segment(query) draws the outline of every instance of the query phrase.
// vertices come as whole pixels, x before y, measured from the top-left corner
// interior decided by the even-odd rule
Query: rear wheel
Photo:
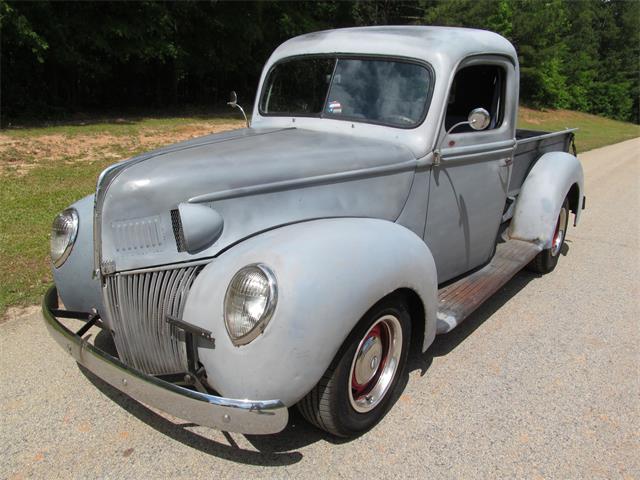
[[[560,211],[553,237],[551,247],[540,252],[526,268],[537,273],[544,274],[548,273],[554,270],[558,262],[562,247],[566,236],[569,214],[569,204],[568,199],[565,199]]]
[[[405,369],[409,347],[411,328],[410,315],[400,297],[393,296],[380,302],[368,312],[347,339],[320,381],[313,390],[298,403],[298,409],[309,422],[324,430],[341,437],[352,437],[367,431],[380,421],[389,409],[397,395],[400,386],[399,381]]]

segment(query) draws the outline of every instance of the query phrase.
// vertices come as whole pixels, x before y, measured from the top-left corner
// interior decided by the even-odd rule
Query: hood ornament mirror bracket
[[[235,91],[231,91],[230,94],[230,99],[227,103],[227,105],[232,106],[230,107],[239,109],[243,116],[245,120],[247,128],[250,128],[250,123],[243,108],[237,103],[237,95]]]

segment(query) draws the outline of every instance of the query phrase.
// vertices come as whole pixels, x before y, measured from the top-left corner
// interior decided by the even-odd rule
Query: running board
[[[514,239],[498,244],[495,254],[490,263],[481,269],[458,280],[438,290],[439,306],[437,317],[437,334],[447,333],[457,326],[484,302],[513,277],[542,250],[539,246],[529,242]]]

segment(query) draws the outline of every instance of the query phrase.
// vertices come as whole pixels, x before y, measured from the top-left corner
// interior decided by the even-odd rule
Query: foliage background
[[[0,120],[5,127],[8,122],[33,118],[63,119],[81,112],[176,110],[195,106],[208,109],[223,106],[229,90],[235,89],[246,106],[252,102],[262,65],[274,48],[283,40],[309,31],[358,25],[407,24],[453,25],[483,28],[499,32],[511,40],[518,50],[521,64],[521,102],[532,107],[568,108],[639,123],[640,0],[433,0],[353,2],[333,1],[311,2],[148,2],[61,2],[55,1],[19,2],[0,0],[1,64]]]

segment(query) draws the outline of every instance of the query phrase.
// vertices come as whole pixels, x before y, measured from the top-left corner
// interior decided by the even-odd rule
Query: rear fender
[[[411,289],[422,301],[425,322],[423,348],[427,348],[435,337],[437,278],[434,261],[428,248],[420,238],[404,227],[385,220],[355,218],[318,220],[290,225],[255,236],[233,247],[206,266],[196,279],[189,294],[183,317],[184,321],[211,331],[215,339],[215,346],[201,342],[198,351],[200,360],[206,370],[209,384],[221,394],[235,398],[280,399],[289,407],[315,387],[346,338],[363,315],[382,298],[399,289]],[[274,273],[277,281],[278,299],[273,315],[262,334],[248,344],[239,347],[232,344],[224,325],[223,304],[226,289],[232,277],[240,268],[253,263],[266,264]]]
[[[584,193],[584,184],[583,171],[580,161],[573,155],[563,152],[550,152],[543,155],[536,163],[528,175],[517,198],[513,219],[509,227],[509,234],[511,238],[533,242],[545,249],[550,248],[560,210],[564,200],[571,191],[570,206],[575,214],[574,226],[578,223],[582,209]]]

